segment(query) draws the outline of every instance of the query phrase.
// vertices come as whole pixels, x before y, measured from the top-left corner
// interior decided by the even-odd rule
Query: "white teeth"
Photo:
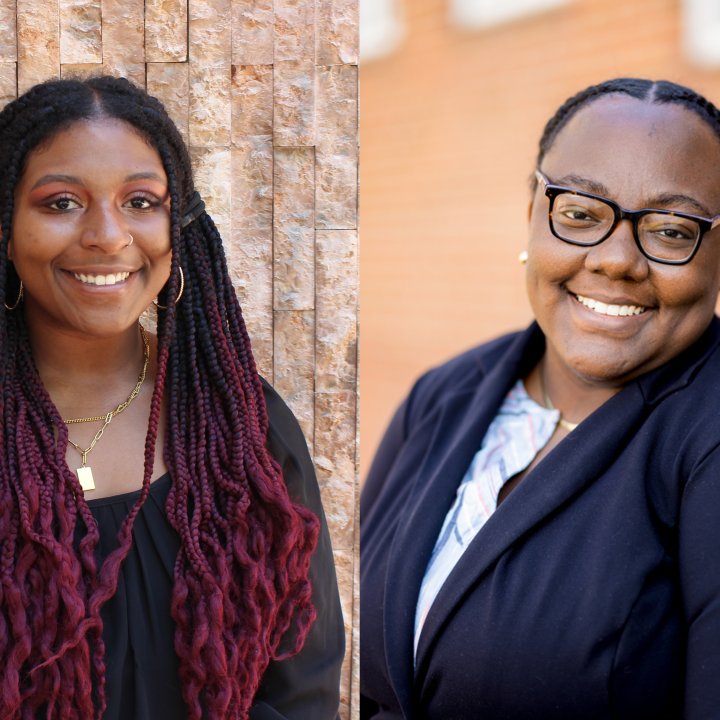
[[[608,304],[578,295],[575,295],[579,302],[598,313],[611,316],[630,316],[642,314],[647,308],[643,306],[633,306]]]
[[[89,284],[94,284],[99,286],[112,285],[126,280],[130,274],[128,271],[114,274],[91,276],[93,275],[75,274],[74,272],[74,277],[84,283]]]

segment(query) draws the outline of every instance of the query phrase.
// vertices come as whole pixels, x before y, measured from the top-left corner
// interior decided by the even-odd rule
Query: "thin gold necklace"
[[[543,373],[544,367],[542,367],[539,372],[541,389],[547,409],[555,411],[556,409],[552,404],[546,391],[544,381]],[[569,432],[573,431],[578,427],[579,423],[572,423],[564,419],[559,411],[559,418],[557,424]]]
[[[95,485],[93,475],[90,467],[86,466],[87,455],[90,453],[102,436],[106,428],[114,417],[126,409],[138,394],[145,379],[149,357],[149,343],[146,332],[142,325],[139,325],[144,345],[144,363],[136,385],[132,392],[124,402],[117,406],[117,408],[106,415],[79,419],[66,420],[65,424],[72,424],[96,421],[104,421],[103,425],[97,433],[89,447],[85,450],[72,441],[68,440],[82,456],[82,466],[77,469],[77,476],[84,491],[95,490]]]

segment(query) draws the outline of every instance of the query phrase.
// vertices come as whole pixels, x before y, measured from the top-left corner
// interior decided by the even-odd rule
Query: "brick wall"
[[[276,386],[298,416],[316,463],[333,542],[345,616],[348,650],[342,676],[342,718],[357,717],[357,615],[355,542],[357,323],[357,0],[57,0],[0,0],[0,101],[1,105],[46,78],[106,72],[125,76],[163,101],[188,142],[196,172],[196,184],[225,241],[231,275],[239,294],[261,373]]]
[[[379,438],[398,403],[419,374],[466,348],[529,323],[531,314],[524,287],[524,272],[516,257],[526,244],[529,182],[543,126],[566,98],[590,84],[623,75],[672,80],[691,86],[720,104],[720,71],[702,71],[691,67],[682,55],[681,9],[679,0],[574,0],[566,7],[483,31],[463,32],[448,24],[448,0],[404,0],[406,36],[400,49],[387,58],[362,65],[362,289],[363,329],[361,345],[362,383],[363,473],[367,470]]]

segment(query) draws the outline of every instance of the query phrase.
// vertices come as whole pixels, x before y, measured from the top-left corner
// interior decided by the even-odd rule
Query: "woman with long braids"
[[[710,720],[720,717],[720,320],[714,314],[720,288],[720,110],[689,88],[663,81],[618,78],[587,88],[565,102],[545,128],[532,178],[527,251],[523,252],[527,291],[536,320],[528,329],[475,348],[421,377],[393,420],[367,477],[361,503],[361,717],[365,720],[566,720]]]
[[[241,312],[228,274],[220,236],[194,187],[187,149],[161,103],[123,79],[55,80],[35,87],[0,112],[0,714],[1,720],[134,720],[335,719],[344,634],[330,543],[312,465],[299,425],[277,394],[258,376]],[[140,328],[139,317],[154,300],[158,308],[157,337]]]

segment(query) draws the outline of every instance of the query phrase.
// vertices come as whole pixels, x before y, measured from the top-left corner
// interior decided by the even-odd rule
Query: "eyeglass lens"
[[[562,238],[577,244],[588,245],[596,243],[607,235],[615,219],[614,209],[601,200],[567,193],[562,193],[555,198],[551,219],[554,232]],[[638,239],[643,249],[648,255],[663,260],[680,261],[690,257],[700,236],[700,227],[694,220],[663,213],[650,213],[640,218],[637,229]]]

